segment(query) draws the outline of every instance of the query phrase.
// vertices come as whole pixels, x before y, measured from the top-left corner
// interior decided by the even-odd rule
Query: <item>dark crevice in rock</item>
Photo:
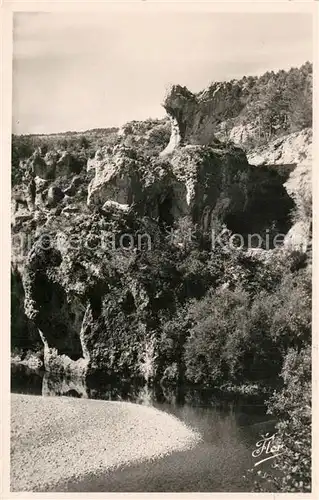
[[[161,229],[170,229],[172,226],[174,222],[174,218],[172,213],[173,203],[173,199],[171,194],[167,194],[163,200],[159,202],[158,208],[159,220],[159,224]]]
[[[49,347],[57,349],[58,353],[68,355],[73,361],[83,357],[82,347],[79,337],[79,325],[74,324],[74,311],[72,311],[72,306],[68,303],[67,296],[62,286],[49,280],[45,274],[37,273],[35,277],[34,286],[34,299],[37,305],[39,311],[36,320],[36,324],[43,334]]]
[[[136,310],[135,301],[133,296],[131,292],[128,291],[123,301],[121,306],[124,313],[128,314],[132,314],[137,311]]]
[[[35,351],[39,349],[43,348],[42,342],[37,329],[34,324],[26,315],[24,309],[24,301],[25,295],[21,275],[17,269],[13,269],[11,272],[11,349],[19,349],[26,350],[30,349]]]
[[[93,319],[98,319],[101,313],[102,305],[102,303],[101,296],[100,296],[96,293],[90,296],[90,303],[92,314]]]

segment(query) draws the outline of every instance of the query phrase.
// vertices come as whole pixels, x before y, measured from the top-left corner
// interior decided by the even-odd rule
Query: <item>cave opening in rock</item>
[[[102,301],[101,296],[96,293],[92,293],[91,295],[90,293],[90,302],[92,314],[93,319],[97,319],[100,316],[102,308]]]
[[[283,178],[274,171],[263,169],[258,170],[255,181],[250,191],[245,209],[241,212],[232,212],[225,217],[225,223],[230,231],[234,234],[238,234],[243,237],[245,245],[267,249],[271,249],[283,243],[284,237],[292,226],[292,215],[295,205],[293,201],[289,196],[283,185]],[[259,235],[260,239],[256,236],[252,237],[252,235]]]
[[[77,398],[81,398],[83,396],[76,391],[77,390],[71,389],[62,395],[64,395],[64,396]]]
[[[36,322],[37,327],[42,331],[49,347],[57,349],[59,355],[64,354],[74,361],[83,357],[83,353],[81,343],[79,336],[78,325],[74,323],[74,314],[68,301],[67,296],[62,286],[49,280],[45,274],[38,273],[35,279],[35,289],[34,296],[39,312]]]
[[[25,314],[24,306],[25,294],[21,275],[19,271],[13,268],[11,272],[11,348],[12,350],[16,349],[24,351],[39,351],[43,349],[43,344],[37,328],[31,320]]]
[[[127,315],[132,314],[137,311],[136,310],[135,301],[133,296],[131,292],[127,292],[127,293],[122,303],[122,309]]]
[[[89,300],[91,308],[93,319],[98,319],[102,312],[102,299],[105,294],[105,293],[109,292],[109,287],[107,283],[103,282],[99,282],[93,286],[87,291],[87,296],[85,297]]]
[[[159,202],[158,207],[159,225],[162,230],[170,229],[173,225],[174,221],[174,218],[172,212],[173,202],[173,198],[172,194],[167,194],[163,200]]]

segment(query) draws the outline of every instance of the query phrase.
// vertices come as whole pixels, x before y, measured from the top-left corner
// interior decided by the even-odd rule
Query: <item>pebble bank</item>
[[[182,451],[194,447],[201,439],[200,434],[189,428],[178,419],[154,408],[130,403],[59,397],[46,397],[16,394],[12,394],[11,407],[11,491],[39,491],[54,490],[54,484],[71,477],[80,479],[88,473],[99,473],[148,460],[157,459],[176,451]]]

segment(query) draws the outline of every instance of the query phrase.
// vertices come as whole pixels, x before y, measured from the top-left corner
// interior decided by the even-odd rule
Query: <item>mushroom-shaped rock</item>
[[[171,87],[166,96],[163,105],[171,121],[171,135],[169,143],[165,150],[163,151],[162,155],[172,152],[176,147],[183,144],[188,139],[189,127],[193,122],[194,116],[197,106],[196,96],[190,92],[187,88],[179,85],[176,85]]]
[[[241,92],[240,86],[215,82],[202,93],[194,94],[185,87],[178,85],[172,86],[167,93],[163,105],[169,116],[171,121],[171,136],[170,141],[167,147],[162,153],[163,156],[169,153],[178,146],[185,144],[200,145],[214,144],[216,126],[222,119],[235,117],[239,112],[242,106],[240,98]]]

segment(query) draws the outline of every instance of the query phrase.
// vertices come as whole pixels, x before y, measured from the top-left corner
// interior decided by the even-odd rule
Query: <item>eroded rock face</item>
[[[31,251],[20,265],[25,295],[24,304],[25,313],[38,330],[44,346],[44,363],[47,370],[73,372],[79,376],[102,372],[111,376],[139,376],[138,348],[140,339],[144,341],[158,325],[160,314],[168,314],[174,305],[176,289],[182,288],[177,270],[172,267],[169,275],[160,273],[167,246],[166,231],[174,228],[186,219],[202,236],[225,225],[232,230],[243,234],[265,230],[276,216],[281,229],[289,224],[288,215],[293,204],[283,186],[282,178],[264,167],[252,168],[241,150],[219,144],[214,146],[181,146],[174,151],[169,160],[150,160],[125,147],[103,151],[94,158],[95,175],[88,187],[88,206],[84,208],[85,196],[69,198],[73,201],[63,208],[64,199],[55,207],[39,204],[31,220],[25,222],[25,229],[36,239]],[[133,235],[134,247],[129,251],[119,245],[123,234]],[[44,249],[41,234],[51,237],[52,248]],[[144,250],[135,245],[138,235],[143,235]],[[48,194],[53,186],[44,180]],[[274,204],[274,197],[281,199],[280,204]],[[158,269],[159,274],[154,277],[154,269]]]
[[[285,240],[286,247],[293,249],[300,250],[304,252],[308,251],[308,245],[310,245],[312,238],[312,178],[311,165],[306,159],[301,163],[300,163],[290,175],[285,185],[286,190],[295,203],[296,208],[295,215],[295,222],[287,234]]]
[[[285,185],[286,190],[290,196],[295,202],[298,209],[298,212],[301,218],[311,218],[312,210],[312,179],[311,164],[307,162],[302,162],[296,167],[290,175]]]
[[[60,188],[56,186],[51,186],[48,191],[47,197],[48,201],[47,202],[50,206],[54,207],[55,206],[64,198],[64,194],[61,188]]]
[[[172,127],[170,141],[167,147],[162,154],[164,155],[172,152],[174,148],[184,144],[202,145],[214,143],[216,127],[221,115],[230,117],[235,116],[241,108],[240,94],[244,91],[238,86],[225,83],[215,83],[201,93],[194,94],[185,87],[178,85],[172,86],[169,90],[165,99],[163,105],[170,118]]]
[[[88,207],[101,206],[105,209],[112,208],[124,211],[134,209],[135,213],[158,219],[162,218],[171,219],[172,224],[174,216],[182,215],[188,210],[183,208],[182,192],[185,191],[185,187],[174,174],[170,164],[160,161],[145,158],[130,148],[117,146],[112,150],[106,148],[102,151],[98,151],[93,161],[90,162],[89,168],[95,170],[95,176],[88,188]]]
[[[21,274],[17,268],[13,268],[11,271],[11,327],[12,331],[11,342],[11,350],[15,348],[36,350],[40,348],[42,343],[39,337],[36,327],[32,321],[30,321],[25,312],[24,303],[25,294]]]
[[[99,149],[93,158],[88,160],[86,172],[76,172],[68,153],[36,151],[29,161],[29,173],[23,183],[13,189],[13,234],[31,236],[31,246],[26,253],[12,256],[23,282],[25,315],[38,331],[44,346],[44,363],[47,370],[73,372],[80,376],[97,373],[119,377],[143,376],[140,360],[140,345],[151,346],[161,318],[173,315],[177,300],[185,300],[190,286],[184,283],[174,260],[182,247],[168,241],[167,233],[185,225],[203,239],[212,231],[225,227],[246,237],[250,233],[263,233],[275,223],[276,231],[286,234],[291,226],[290,214],[295,205],[307,213],[309,186],[307,174],[300,166],[290,176],[290,170],[270,168],[264,164],[258,166],[250,165],[243,151],[236,147],[224,144],[214,138],[215,115],[227,108],[227,86],[217,86],[195,96],[183,87],[174,87],[164,103],[172,123],[171,140],[165,155],[150,155],[144,149],[146,142],[139,137],[135,142],[143,144],[141,148],[127,145],[127,137],[133,144],[132,131],[136,127],[140,133],[141,127],[136,124],[129,130],[123,129],[116,144]],[[283,143],[275,144],[279,162],[291,159]],[[43,234],[49,236],[52,245],[47,249],[40,245]],[[132,247],[129,237],[123,245],[122,234],[130,235],[134,239]],[[156,133],[163,134],[163,123],[158,123]],[[146,125],[147,141],[154,129]]]
[[[242,211],[247,201],[249,178],[253,175],[244,155],[240,150],[229,152],[222,146],[219,148],[195,146],[187,146],[176,150],[171,158],[172,170],[178,181],[184,185],[184,191],[180,197],[176,196],[183,216],[190,215],[193,223],[198,224],[203,232],[209,231],[218,224],[223,224],[227,215],[233,211]]]
[[[222,141],[230,141],[234,144],[240,147],[244,147],[246,151],[256,149],[250,145],[256,143],[260,137],[260,131],[258,122],[253,122],[245,124],[234,125],[231,120],[225,120],[217,125],[215,133],[215,136]]]
[[[284,230],[289,224],[288,218],[284,223],[283,219],[294,205],[283,188],[283,180],[279,174],[266,168],[257,170],[249,165],[244,153],[239,148],[227,148],[221,143],[216,142],[214,146],[196,146],[192,145],[182,146],[173,151],[168,160],[145,162],[142,157],[134,156],[130,149],[117,147],[113,150],[99,151],[94,161],[90,163],[90,169],[95,169],[95,178],[91,181],[88,191],[88,207],[101,206],[105,209],[110,208],[120,211],[130,211],[155,219],[161,224],[171,227],[178,221],[186,217],[203,232],[208,232],[219,227],[228,222],[233,230],[246,233],[250,230],[262,230],[276,218],[280,219]],[[274,206],[271,194],[272,189],[274,197],[282,199],[281,209]],[[259,210],[259,215],[254,208]],[[257,216],[260,220],[257,224]]]
[[[311,239],[312,225],[312,130],[308,128],[273,141],[268,145],[261,148],[248,156],[250,163],[257,166],[263,165],[267,165],[283,175],[285,180],[284,186],[288,194],[295,204],[294,215],[295,222],[289,230],[285,239],[285,246],[291,249],[305,251]]]
[[[141,197],[141,186],[140,169],[138,163],[139,161],[134,150],[125,147],[113,149],[107,148],[98,152],[94,160],[94,165],[91,163],[89,168],[95,170],[95,176],[89,185],[88,196],[88,206],[100,206],[109,200],[114,201],[120,204],[129,205],[133,203],[138,203]]]
[[[312,130],[308,128],[298,132],[290,134],[272,141],[268,144],[259,148],[248,155],[248,161],[253,165],[279,165],[296,166],[302,163],[303,164],[307,163],[311,165],[312,159]]]
[[[118,132],[118,144],[122,144],[127,147],[143,148],[145,153],[150,156],[157,156],[160,151],[165,147],[169,140],[170,134],[170,123],[168,118],[159,120],[131,121],[122,126]]]
[[[195,95],[190,92],[187,88],[177,85],[171,88],[166,97],[163,105],[171,121],[171,134],[170,141],[165,152],[172,152],[175,147],[189,142],[191,131],[192,133],[193,124],[197,107],[197,101]]]

